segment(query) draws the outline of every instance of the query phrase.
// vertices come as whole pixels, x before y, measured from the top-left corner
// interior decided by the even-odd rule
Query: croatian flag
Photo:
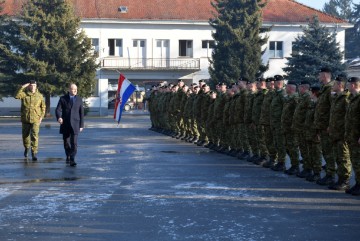
[[[125,105],[129,98],[136,89],[136,87],[122,74],[120,74],[118,82],[118,87],[116,96],[116,100],[114,112],[114,119],[117,120],[118,124],[120,123],[121,116]]]

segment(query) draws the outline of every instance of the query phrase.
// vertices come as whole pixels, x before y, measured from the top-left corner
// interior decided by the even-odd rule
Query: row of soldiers
[[[319,84],[313,85],[306,81],[297,82],[289,81],[285,84],[284,77],[280,75],[267,78],[259,78],[254,82],[243,77],[229,87],[224,83],[219,83],[214,91],[203,81],[186,86],[180,79],[177,85],[161,85],[153,88],[149,101],[149,108],[152,125],[151,129],[173,137],[218,151],[238,158],[244,159],[275,171],[283,171],[289,175],[295,175],[320,185],[325,185],[334,190],[341,190],[354,195],[360,195],[360,78],[354,77],[348,79],[339,76],[333,81],[330,68],[322,68],[319,72]],[[352,167],[355,175],[356,184],[350,188],[350,180]],[[286,170],[285,163],[288,154],[292,166]],[[321,169],[325,167],[326,175],[321,177]],[[326,165],[322,168],[322,158],[324,158]],[[302,170],[300,168],[300,156],[301,156]],[[337,173],[338,179],[334,179]]]

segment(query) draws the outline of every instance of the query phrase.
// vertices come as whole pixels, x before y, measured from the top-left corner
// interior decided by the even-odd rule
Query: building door
[[[136,68],[142,67],[146,67],[146,41],[144,40],[133,40],[133,44],[132,55],[134,56],[131,56],[133,60],[131,62],[131,67]]]
[[[169,59],[170,57],[169,40],[156,40],[156,46],[154,54],[154,67],[169,67],[170,61]]]

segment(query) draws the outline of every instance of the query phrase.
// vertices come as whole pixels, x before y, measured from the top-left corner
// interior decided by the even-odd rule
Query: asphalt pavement
[[[150,126],[149,115],[145,112],[140,112],[125,113],[120,126],[110,117],[86,117],[85,128],[79,137],[79,147],[76,167],[67,167],[58,123],[53,119],[47,119],[42,122],[40,133],[40,148],[37,162],[24,159],[21,137],[21,124],[18,118],[0,118],[0,241],[21,240],[59,240],[63,241],[128,240],[133,241],[192,240],[327,240],[360,240],[360,197],[356,197],[322,187],[299,178],[272,171],[242,160],[228,156],[148,130]]]

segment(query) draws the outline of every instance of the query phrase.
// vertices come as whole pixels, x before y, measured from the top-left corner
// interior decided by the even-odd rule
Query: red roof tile
[[[209,18],[213,17],[212,13],[214,10],[211,4],[211,0],[68,0],[74,3],[76,14],[84,19],[97,19],[101,18],[106,19],[141,20],[191,20],[208,21]],[[269,0],[263,11],[263,21],[271,23],[304,23],[314,15],[318,15],[321,22],[326,23],[346,23],[346,21],[336,18],[292,0]],[[25,0],[5,0],[4,13],[13,14],[19,11],[20,7]],[[121,6],[125,6],[129,9],[127,13],[121,13],[117,10]]]

